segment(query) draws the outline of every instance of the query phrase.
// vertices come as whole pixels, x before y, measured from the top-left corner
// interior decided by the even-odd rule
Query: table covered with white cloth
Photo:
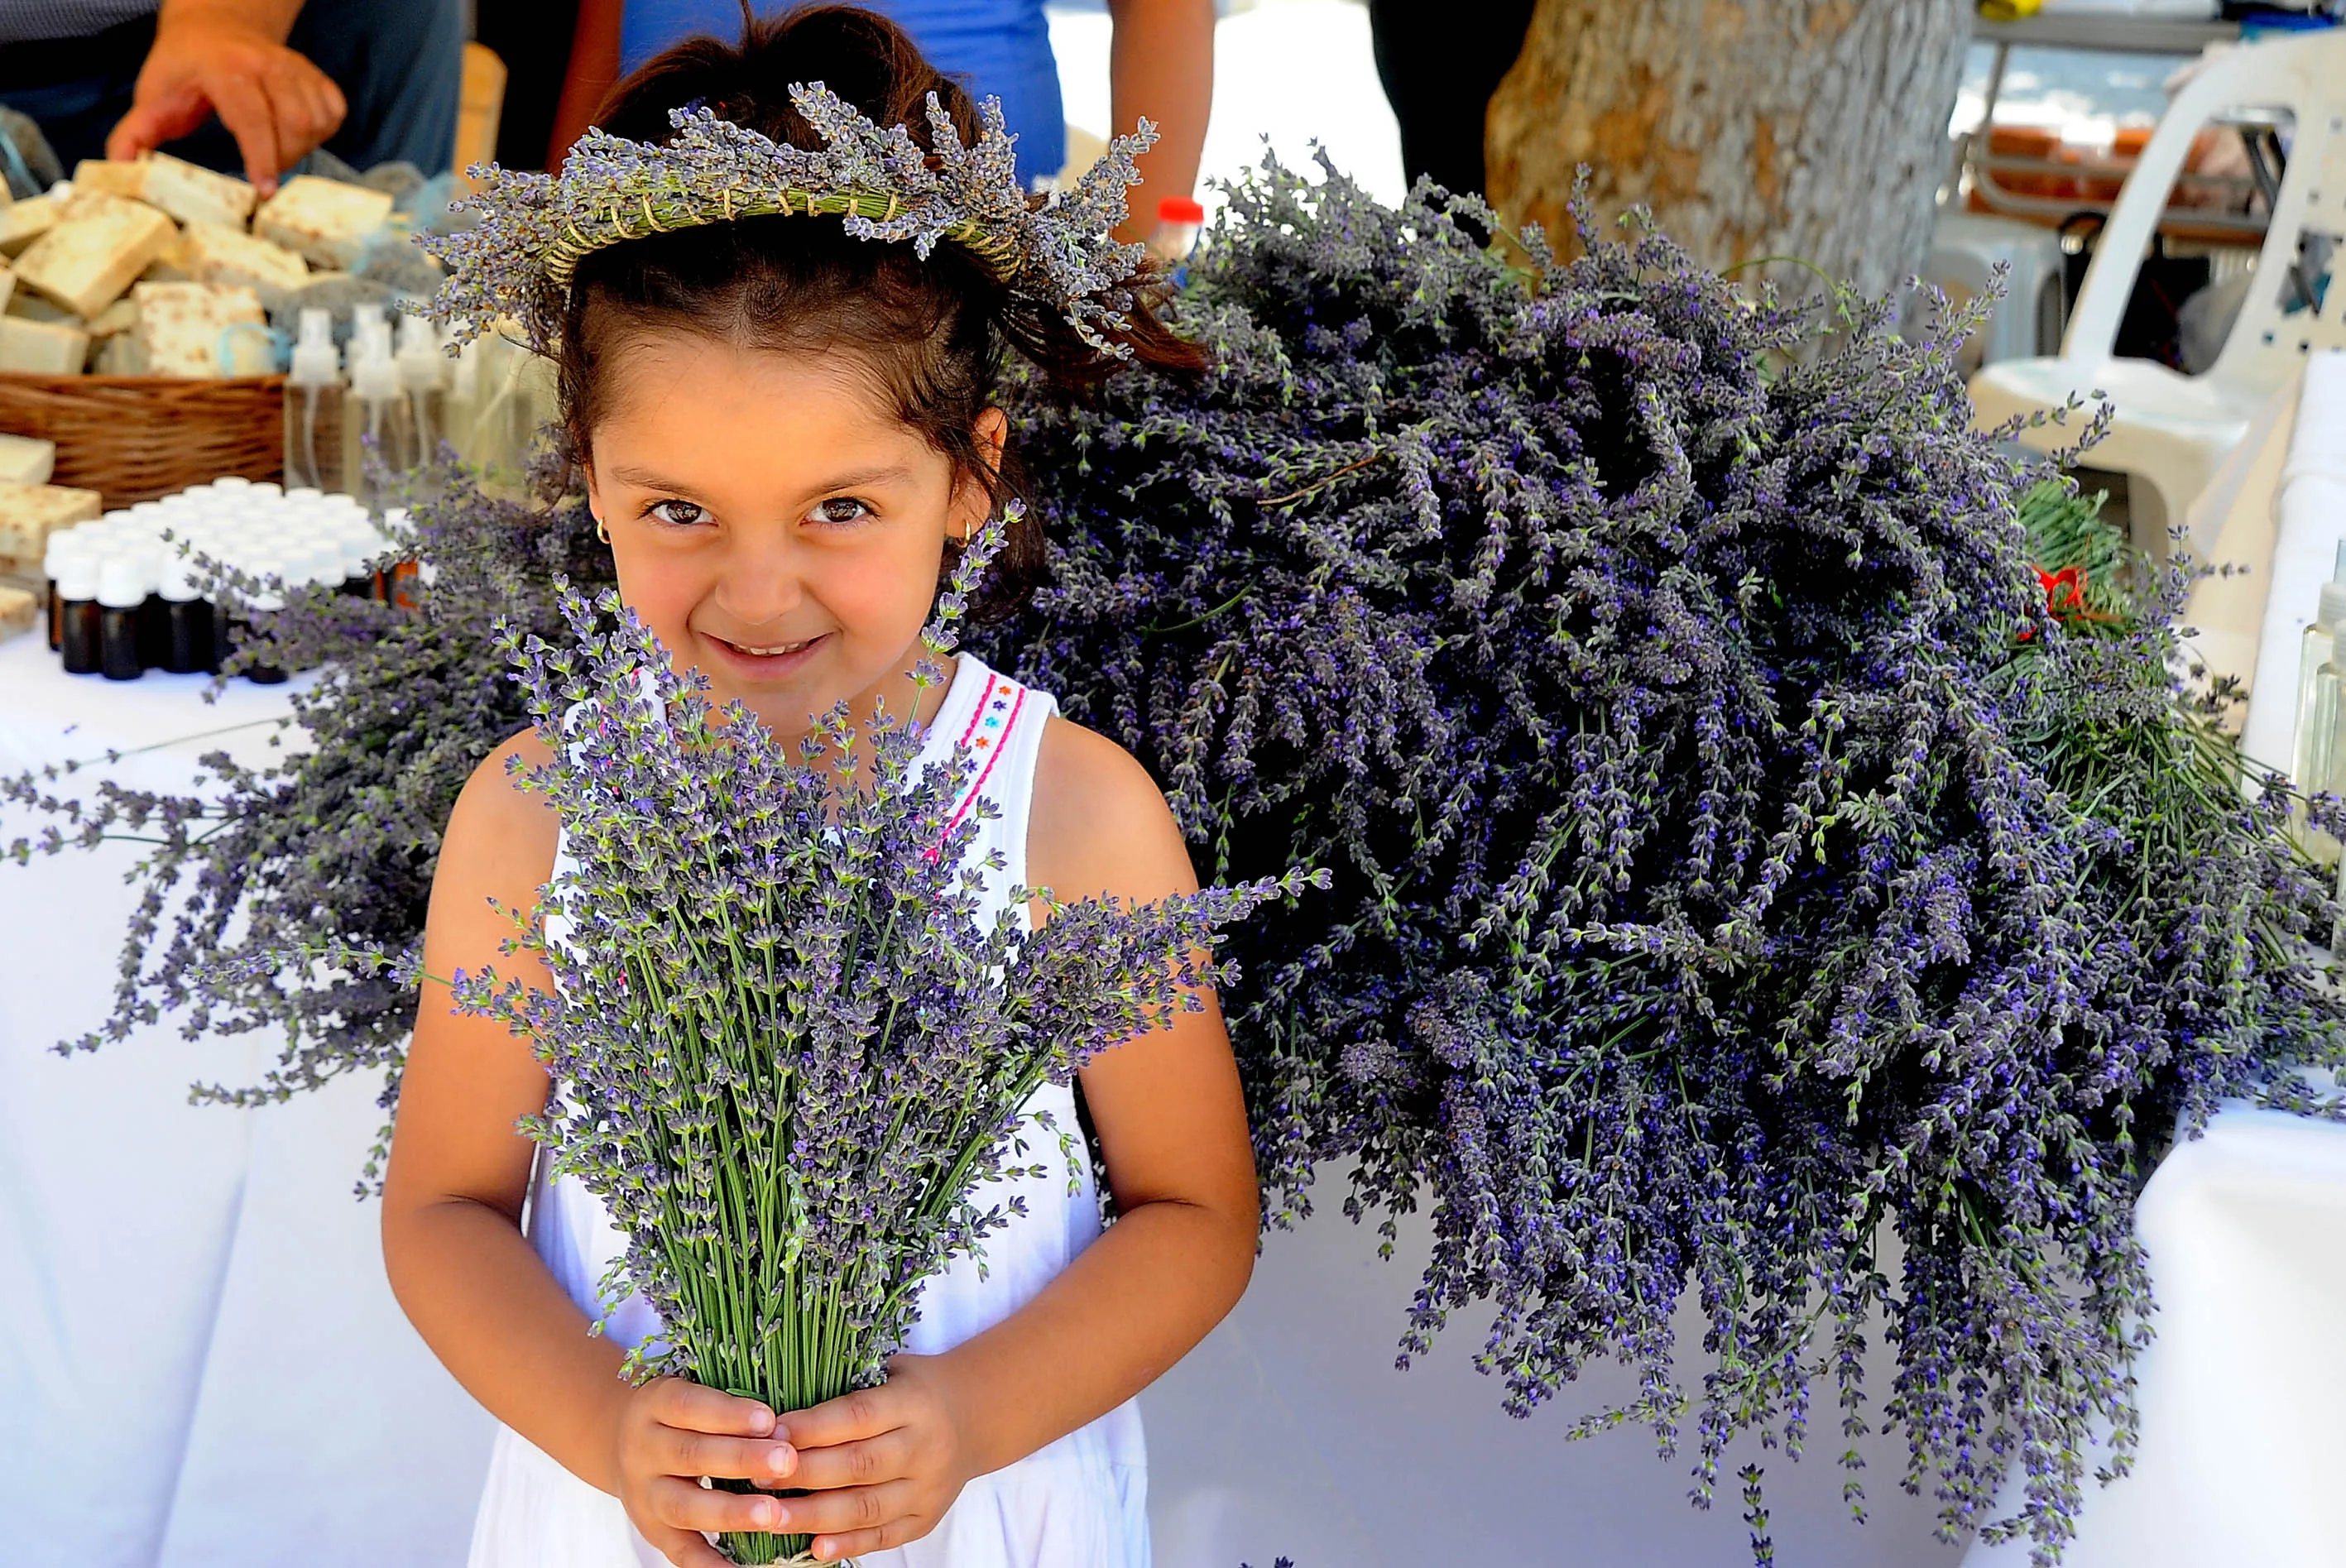
[[[378,1120],[372,1082],[352,1079],[286,1105],[249,1111],[187,1104],[189,1081],[253,1082],[278,1044],[267,1034],[188,1043],[167,1023],[93,1054],[61,1059],[46,1048],[104,1017],[133,892],[119,881],[137,850],[121,845],[0,870],[0,1568],[438,1567],[461,1563],[492,1423],[436,1364],[399,1313],[382,1277],[372,1207],[351,1193]],[[1708,1512],[1688,1508],[1685,1461],[1662,1461],[1638,1429],[1567,1444],[1574,1419],[1631,1390],[1603,1368],[1526,1421],[1502,1413],[1499,1386],[1469,1368],[1483,1326],[1461,1314],[1434,1356],[1401,1373],[1392,1359],[1427,1237],[1411,1223],[1392,1262],[1338,1213],[1341,1179],[1330,1172],[1321,1218],[1270,1239],[1250,1290],[1229,1319],[1146,1396],[1157,1559],[1168,1568],[1266,1568],[1281,1553],[1303,1568],[1417,1568],[1431,1563],[1729,1567],[1749,1559],[1732,1486]],[[2346,1563],[2346,1532],[2316,1517],[2345,1451],[2346,1374],[2334,1345],[2346,1322],[2346,1131],[2262,1113],[2230,1110],[2160,1168],[2140,1211],[2162,1312],[2142,1372],[2143,1447],[2137,1478],[2089,1499],[2073,1565]],[[209,745],[262,756],[265,728],[167,744],[281,713],[282,695],[240,685],[208,708],[189,677],[117,685],[64,677],[35,638],[0,644],[0,769],[151,747],[102,769],[142,788],[186,787]],[[1899,1492],[1902,1445],[1879,1432],[1864,1441],[1869,1522],[1850,1521],[1834,1442],[1821,1432],[1801,1463],[1740,1444],[1726,1464],[1767,1463],[1776,1560],[1789,1568],[1951,1568],[1964,1553],[1930,1539],[1931,1506]],[[1698,1377],[1700,1322],[1682,1316],[1682,1367]],[[1886,1391],[1890,1368],[1878,1345],[1868,1381]],[[0,841],[26,830],[14,811],[0,813]]]

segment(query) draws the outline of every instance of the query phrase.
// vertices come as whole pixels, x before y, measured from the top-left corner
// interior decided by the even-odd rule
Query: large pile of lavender
[[[201,759],[212,779],[187,798],[126,789],[96,774],[61,782],[55,771],[0,780],[0,799],[48,805],[55,820],[44,838],[7,845],[10,857],[128,836],[148,845],[138,873],[145,893],[123,947],[115,1004],[108,1018],[67,1048],[92,1049],[170,1014],[188,1038],[279,1027],[286,1041],[279,1063],[258,1085],[198,1084],[194,1096],[234,1105],[269,1104],[351,1072],[382,1073],[385,1119],[392,1114],[416,998],[413,988],[373,972],[288,961],[337,944],[398,952],[419,947],[442,833],[459,790],[479,761],[529,721],[523,694],[495,649],[498,621],[551,636],[564,626],[551,586],[557,574],[589,585],[611,581],[610,560],[579,497],[565,496],[551,505],[493,497],[459,476],[444,494],[413,507],[413,548],[433,571],[401,580],[403,608],[308,588],[287,595],[284,611],[263,616],[229,667],[327,667],[318,682],[290,698],[295,723],[310,740],[270,766],[246,768],[222,751]],[[388,1128],[360,1185],[372,1191]]]
[[[1195,1007],[1217,928],[1270,897],[1303,891],[1297,874],[1127,907],[1111,899],[1055,905],[1051,920],[1029,932],[1022,888],[991,923],[979,920],[984,871],[968,854],[993,804],[956,810],[974,768],[965,748],[941,767],[923,762],[923,731],[882,711],[860,721],[842,705],[792,753],[740,705],[711,708],[704,677],[679,678],[655,636],[609,596],[599,605],[566,593],[566,636],[505,639],[552,760],[515,773],[559,814],[570,856],[518,945],[542,957],[556,983],[549,993],[484,972],[453,977],[457,1003],[526,1034],[562,1091],[530,1131],[606,1205],[627,1239],[624,1275],[657,1308],[662,1333],[629,1358],[639,1375],[668,1370],[794,1410],[877,1383],[906,1335],[921,1283],[1009,1220],[1005,1204],[982,1208],[982,1181],[1024,1171],[1018,1151],[1078,1132],[1027,1120],[1022,1107],[1046,1079],[1063,1084],[1090,1056]],[[999,529],[972,544],[942,605],[915,677],[925,686]],[[740,1532],[723,1538],[735,1563],[802,1562],[812,1537]]]
[[[2088,1430],[2107,1421],[2122,1461],[2135,1429],[2130,1368],[2150,1305],[2131,1204],[2169,1137],[2233,1093],[2299,1103],[2289,1064],[2337,1055],[2346,1017],[2298,946],[2326,902],[2270,812],[2164,788],[2183,735],[2162,631],[2088,640],[2050,620],[2014,511],[2026,474],[1975,433],[1948,342],[1901,343],[1877,311],[1849,311],[1821,353],[1808,317],[1747,301],[1655,234],[1510,268],[1424,196],[1387,209],[1331,170],[1321,185],[1273,169],[1235,190],[1180,313],[1216,361],[1194,383],[1125,376],[1083,404],[1025,409],[1020,433],[1054,536],[1057,583],[993,652],[1143,757],[1216,875],[1325,864],[1335,891],[1232,938],[1250,983],[1227,998],[1274,1215],[1300,1215],[1323,1164],[1350,1171],[1350,1213],[1431,1212],[1434,1251],[1409,1316],[1404,1362],[1457,1312],[1491,1315],[1479,1362],[1526,1412],[1601,1357],[1637,1371],[1639,1396],[1587,1424],[1636,1420],[1693,1451],[1698,1496],[1708,1499],[1730,1437],[1755,1431],[1798,1451],[1821,1384],[1850,1465],[1868,1420],[1901,1426],[1946,1532],[2025,1532],[2053,1558],[2081,1505]],[[1708,1323],[1698,1383],[1682,1380],[1672,1310],[1690,1289]],[[1899,1373],[1868,1405],[1861,1352],[1875,1332],[1895,1344]],[[1739,1474],[1759,1556],[1768,1557],[1759,1470]],[[2016,1471],[2025,1495],[2000,1516],[1998,1492]]]

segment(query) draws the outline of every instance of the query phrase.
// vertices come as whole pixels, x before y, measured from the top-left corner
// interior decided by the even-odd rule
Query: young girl
[[[1239,1086],[1219,1015],[1210,1006],[1094,1059],[1081,1078],[1120,1219],[1103,1232],[1084,1161],[1015,1180],[1024,1210],[987,1239],[985,1276],[966,1257],[924,1287],[916,1327],[883,1385],[794,1413],[668,1377],[632,1387],[617,1376],[624,1350],[658,1329],[640,1298],[617,1304],[598,1338],[597,1283],[621,1245],[600,1205],[571,1179],[548,1176],[515,1125],[558,1088],[500,1023],[453,1015],[441,994],[420,1008],[388,1175],[382,1227],[389,1277],[412,1321],[452,1371],[502,1422],[472,1546],[471,1568],[715,1568],[705,1531],[812,1532],[816,1558],[944,1568],[1133,1568],[1149,1561],[1141,1433],[1133,1400],[1229,1310],[1250,1276],[1259,1211]],[[557,299],[563,404],[626,602],[725,700],[742,699],[789,745],[839,700],[859,714],[912,705],[918,635],[956,543],[986,519],[1004,491],[1005,417],[988,402],[1005,336],[1055,371],[1096,370],[1096,351],[957,243],[921,259],[911,245],[849,236],[838,219],[794,213],[713,222],[595,249]],[[931,759],[963,742],[984,758],[977,787],[1000,808],[974,852],[1001,851],[983,922],[1018,884],[1148,901],[1195,886],[1183,843],[1158,789],[1119,747],[1055,715],[1052,701],[963,654],[920,701]],[[700,39],[665,55],[616,91],[605,128],[648,143],[671,135],[668,111],[697,103],[780,143],[822,145],[786,97],[787,83],[823,81],[881,125],[906,124],[926,146],[925,96],[934,93],[969,143],[979,131],[970,103],[884,21],[837,8],[753,26],[738,50]],[[545,969],[498,953],[505,907],[528,908],[563,854],[556,820],[512,783],[507,759],[543,760],[542,742],[521,735],[474,772],[448,824],[429,914],[425,967],[437,975],[489,964],[546,987]],[[1141,311],[1117,331],[1143,360],[1178,363],[1189,351]],[[1040,551],[1021,535],[996,560],[992,580],[1006,593]],[[1046,1087],[1033,1106],[1074,1127],[1073,1091]],[[702,1478],[750,1478],[772,1491],[742,1494],[704,1486]]]

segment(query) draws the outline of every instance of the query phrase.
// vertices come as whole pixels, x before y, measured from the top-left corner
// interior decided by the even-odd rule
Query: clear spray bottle
[[[441,443],[448,433],[445,414],[447,364],[436,330],[429,321],[413,314],[401,317],[396,359],[401,384],[408,400],[413,428],[413,466],[420,477],[429,474],[438,465]]]
[[[342,462],[344,389],[332,337],[332,315],[324,309],[306,308],[300,312],[298,338],[292,350],[284,401],[285,463],[286,485],[332,491],[345,489]]]
[[[342,453],[344,472],[357,482],[353,492],[371,512],[380,512],[384,503],[382,487],[367,465],[370,455],[393,482],[403,478],[415,461],[412,408],[402,388],[398,368],[391,352],[388,326],[362,320],[352,340],[351,405],[346,413]]]

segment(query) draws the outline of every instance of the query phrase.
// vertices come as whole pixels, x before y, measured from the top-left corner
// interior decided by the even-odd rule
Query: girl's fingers
[[[791,1533],[840,1534],[882,1531],[892,1524],[908,1522],[917,1501],[915,1488],[910,1481],[897,1480],[874,1485],[821,1492],[776,1501],[783,1519],[779,1529]]]
[[[798,1451],[787,1444],[766,1439],[729,1437],[663,1426],[655,1430],[656,1460],[662,1472],[679,1477],[740,1478],[763,1481],[790,1477],[802,1467]]]
[[[821,1561],[837,1562],[846,1558],[887,1550],[903,1544],[926,1532],[927,1524],[910,1516],[900,1517],[871,1529],[819,1536],[811,1545],[811,1553]]]
[[[656,1526],[646,1537],[676,1568],[733,1568],[731,1564],[696,1532],[667,1529]]]
[[[773,1411],[759,1400],[740,1398],[678,1378],[661,1378],[645,1388],[648,1413],[661,1425],[694,1431],[750,1438],[778,1437]]]
[[[654,1477],[645,1487],[645,1500],[653,1517],[664,1524],[688,1531],[776,1532],[783,1527],[783,1504],[777,1499],[761,1494],[740,1494],[717,1488],[706,1488],[678,1476]]]
[[[844,1444],[873,1437],[900,1426],[899,1398],[884,1384],[875,1388],[861,1390],[789,1414],[772,1433],[778,1441],[786,1441],[801,1451]]]
[[[795,1461],[790,1484],[794,1488],[822,1490],[873,1485],[910,1475],[913,1443],[909,1431],[900,1428],[869,1439],[821,1448],[793,1451]]]

